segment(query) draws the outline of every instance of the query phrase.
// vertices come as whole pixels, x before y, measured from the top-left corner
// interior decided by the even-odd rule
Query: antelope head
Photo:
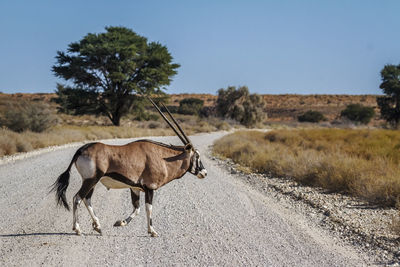
[[[191,166],[189,172],[194,175],[201,179],[205,178],[207,174],[207,171],[203,165],[200,158],[200,152],[196,149],[192,148],[193,152],[192,150],[193,155],[191,157]]]
[[[183,143],[185,147],[185,152],[190,154],[190,166],[188,171],[192,174],[196,176],[201,179],[205,178],[207,174],[207,171],[203,165],[200,158],[200,152],[194,148],[190,140],[185,133],[168,109],[163,103],[162,106],[167,112],[170,117],[178,129],[172,124],[160,109],[154,102],[150,97],[147,97],[160,114],[168,124],[174,131]]]

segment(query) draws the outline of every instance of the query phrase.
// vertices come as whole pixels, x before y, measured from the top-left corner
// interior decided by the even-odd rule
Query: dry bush
[[[162,127],[160,122],[156,122],[158,121],[154,122],[153,121],[148,124],[148,128],[153,129],[160,128]]]
[[[268,173],[273,175],[290,177],[304,184],[323,187],[333,192],[342,192],[357,196],[369,201],[387,206],[393,206],[400,201],[400,169],[398,165],[400,161],[399,149],[400,145],[400,133],[386,130],[352,130],[330,129],[308,129],[306,130],[277,130],[266,133],[252,131],[238,132],[227,136],[217,141],[214,146],[214,152],[225,157],[231,158],[237,163],[250,167],[254,171]]]
[[[178,113],[183,114],[190,115],[194,115],[198,116],[202,108],[203,108],[204,102],[203,100],[196,98],[184,98],[186,99],[182,99],[179,103]]]
[[[24,100],[24,101],[8,104],[6,109],[0,118],[0,124],[7,127],[13,131],[20,132],[28,130],[36,132],[42,132],[47,129],[56,124],[57,118],[48,105],[42,102],[38,102],[28,101]]]
[[[181,126],[188,135],[198,133],[205,132],[209,132],[221,130],[229,130],[231,127],[231,125],[224,121],[218,118],[213,117],[205,118],[200,118],[196,116],[192,116],[179,114],[174,115]]]
[[[226,89],[222,88],[218,90],[218,96],[216,108],[217,113],[220,117],[233,119],[248,127],[251,127],[263,121],[265,117],[265,113],[263,112],[264,104],[263,98],[257,94],[250,94],[249,90],[246,86],[242,86],[238,88],[230,86]]]
[[[326,120],[326,119],[322,113],[318,111],[308,110],[303,114],[299,116],[298,117],[298,121],[301,122],[307,122],[318,123],[318,122]]]

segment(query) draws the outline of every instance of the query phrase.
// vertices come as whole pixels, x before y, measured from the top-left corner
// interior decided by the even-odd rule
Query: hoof
[[[114,227],[124,226],[127,225],[126,221],[124,220],[120,221],[115,222]]]
[[[101,236],[102,234],[102,230],[99,228],[94,228],[95,232],[96,230]]]
[[[158,237],[158,234],[156,232],[152,232],[148,234],[152,235],[150,236],[153,237]]]
[[[71,230],[75,231],[76,235],[81,236],[81,234],[82,234],[80,229],[79,228],[75,228],[75,227]]]

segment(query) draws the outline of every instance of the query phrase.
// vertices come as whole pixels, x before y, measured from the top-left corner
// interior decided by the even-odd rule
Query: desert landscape
[[[0,59],[0,266],[319,266],[400,266],[400,55],[397,51],[400,1],[292,1],[100,1],[92,2],[72,0],[62,2],[4,1],[0,3],[1,18],[7,27],[1,27]]]

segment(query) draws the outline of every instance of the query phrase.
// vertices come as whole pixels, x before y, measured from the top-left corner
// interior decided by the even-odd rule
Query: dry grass
[[[100,126],[108,120],[103,117],[98,117],[86,115],[84,116],[76,116],[62,115],[63,119],[68,118],[70,124],[64,124],[53,127],[41,133],[36,133],[28,131],[20,133],[14,132],[6,128],[0,128],[0,157],[20,152],[25,152],[40,148],[56,145],[60,145],[73,142],[88,140],[96,140],[118,138],[128,138],[150,136],[156,136],[175,135],[174,133],[164,121],[130,121],[124,118],[123,125],[119,127],[113,126]],[[210,132],[220,130],[228,130],[232,127],[227,123],[216,118],[200,119],[198,117],[185,115],[176,115],[177,119],[182,127],[188,135],[204,132]]]
[[[17,133],[5,128],[0,128],[0,156],[9,155],[20,152],[26,152],[35,149],[56,145],[79,141],[118,138],[126,138],[148,136],[175,135],[169,127],[160,117],[157,121],[134,121],[129,115],[123,118],[120,127],[112,126],[110,120],[104,116],[85,115],[75,116],[61,113],[57,113],[58,123],[59,124],[41,133],[35,133],[28,131]],[[228,130],[232,127],[228,123],[215,118],[208,118],[200,119],[199,117],[193,116],[174,114],[182,127],[188,135],[203,132],[210,132],[220,130]],[[53,115],[57,112],[57,105],[50,100],[57,96],[54,94],[0,94],[0,120],[9,108],[10,103],[18,105],[22,103],[28,103],[46,104]],[[207,95],[202,95],[209,102],[214,100]],[[175,104],[174,97],[172,96]],[[155,111],[149,111],[155,113]]]
[[[342,192],[363,198],[368,201],[386,206],[400,205],[400,132],[387,130],[302,129],[304,130],[276,130],[266,133],[253,131],[237,132],[223,138],[215,143],[214,152],[219,155],[230,158],[235,162],[248,167],[257,172],[269,173],[276,176],[291,177],[301,183],[322,187],[334,192]]]
[[[19,152],[25,152],[40,148],[57,145],[86,140],[94,140],[116,138],[127,138],[145,136],[151,136],[172,135],[172,131],[168,129],[132,128],[134,127],[119,127],[107,126],[109,127],[93,126],[82,127],[74,126],[58,126],[42,133],[34,133],[29,131],[18,133],[12,131],[5,128],[0,129],[0,156],[9,155]]]

